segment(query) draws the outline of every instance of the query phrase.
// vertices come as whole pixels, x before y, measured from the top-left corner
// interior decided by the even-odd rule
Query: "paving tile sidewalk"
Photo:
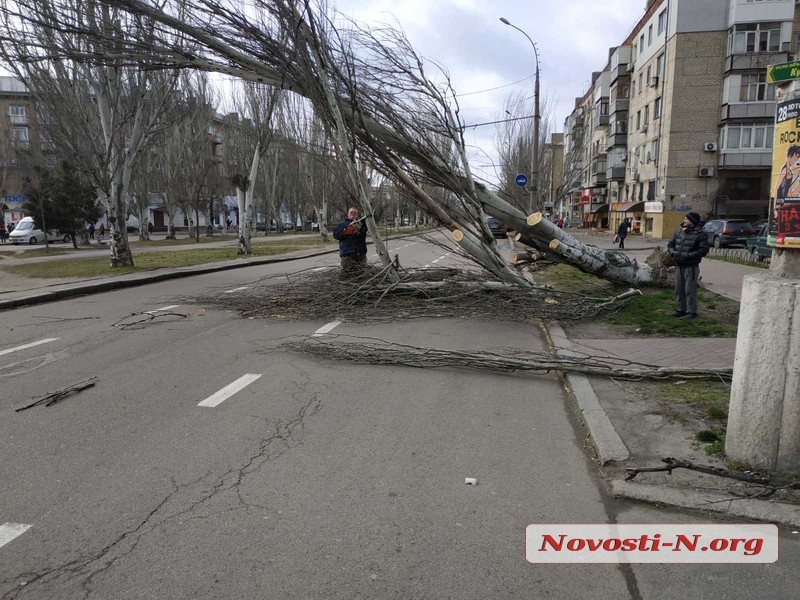
[[[642,464],[667,447],[678,458],[693,458],[697,463],[719,464],[705,455],[694,457],[698,449],[687,436],[676,435],[669,419],[643,408],[635,395],[625,391],[625,386],[610,382],[608,378],[594,378],[572,373],[565,376],[565,380],[576,401],[584,422],[591,435],[599,463],[616,472],[609,480],[609,491],[617,497],[696,510],[718,512],[742,519],[774,522],[794,527],[800,526],[800,505],[788,503],[754,500],[731,502],[725,487],[727,481],[696,474],[676,471],[671,475],[659,474],[640,476],[634,481],[623,481],[625,466],[659,466],[658,462]],[[736,338],[620,338],[611,329],[607,339],[568,337],[557,322],[549,322],[547,331],[557,352],[564,355],[588,356],[619,359],[621,363],[629,361],[657,366],[715,368],[733,368]],[[666,436],[670,429],[670,440],[656,440],[660,433]],[[714,480],[697,484],[702,477]]]

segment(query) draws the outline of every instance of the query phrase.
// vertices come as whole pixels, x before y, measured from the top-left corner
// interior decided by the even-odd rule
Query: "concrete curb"
[[[693,510],[709,511],[733,517],[750,520],[764,521],[792,527],[800,527],[800,506],[777,502],[753,499],[737,498],[727,495],[655,485],[639,484],[627,481],[613,480],[610,484],[610,493],[615,497],[657,504],[663,504]]]
[[[611,480],[609,487],[612,497],[666,505],[692,510],[708,511],[743,519],[776,523],[791,527],[800,527],[800,506],[779,502],[740,498],[685,488],[676,488],[659,485],[640,484],[621,480]],[[568,373],[565,377],[568,387],[576,399],[596,450],[600,465],[630,459],[630,453],[605,412],[587,377],[581,374]],[[569,349],[574,345],[558,322],[546,322],[545,330],[558,355],[566,356],[575,355]]]
[[[338,249],[307,253],[302,255],[264,258],[238,259],[223,262],[164,270],[160,272],[139,273],[112,278],[88,281],[80,281],[70,284],[62,284],[67,287],[61,289],[42,291],[33,291],[28,295],[12,299],[0,300],[0,310],[5,310],[64,299],[72,297],[121,289],[169,280],[248,267],[286,262],[330,254],[338,253]]]
[[[567,384],[575,398],[588,428],[599,458],[601,465],[616,461],[624,461],[630,457],[630,453],[602,407],[588,379],[585,375],[574,373],[567,373],[565,377]],[[566,335],[559,323],[553,321],[545,323],[546,332],[557,354],[563,356],[575,356],[569,349],[573,344]]]

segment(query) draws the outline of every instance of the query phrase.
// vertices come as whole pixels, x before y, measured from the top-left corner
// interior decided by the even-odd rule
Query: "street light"
[[[532,150],[531,164],[529,206],[528,207],[530,213],[537,212],[538,208],[537,203],[538,176],[539,154],[540,105],[539,97],[540,89],[540,74],[538,52],[534,43],[528,34],[518,27],[514,25],[504,17],[500,17],[501,22],[521,32],[529,41],[534,51],[536,62],[534,94],[534,116]]]

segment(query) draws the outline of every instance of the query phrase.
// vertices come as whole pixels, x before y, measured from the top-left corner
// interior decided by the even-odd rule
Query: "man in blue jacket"
[[[347,279],[350,275],[359,276],[363,273],[367,265],[367,247],[366,243],[367,229],[366,224],[363,219],[359,219],[359,211],[355,208],[349,208],[346,218],[334,227],[333,237],[339,241],[339,248],[341,260],[341,279]]]
[[[699,265],[702,259],[709,251],[708,237],[703,228],[703,223],[699,213],[691,212],[686,214],[681,226],[674,234],[667,247],[669,253],[676,265],[676,276],[675,287],[677,298],[677,309],[674,316],[684,319],[695,319],[697,315],[697,290],[699,278]]]

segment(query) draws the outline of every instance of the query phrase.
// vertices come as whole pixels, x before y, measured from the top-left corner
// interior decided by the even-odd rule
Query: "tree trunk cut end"
[[[555,250],[558,246],[559,244],[559,240],[555,239],[553,239],[548,245],[548,246],[551,250]]]
[[[536,212],[538,213],[533,213],[527,217],[526,221],[528,226],[534,226],[540,223],[543,217],[541,212]]]
[[[463,240],[464,236],[463,232],[457,229],[452,232],[452,236],[454,240],[454,241],[459,242]]]

